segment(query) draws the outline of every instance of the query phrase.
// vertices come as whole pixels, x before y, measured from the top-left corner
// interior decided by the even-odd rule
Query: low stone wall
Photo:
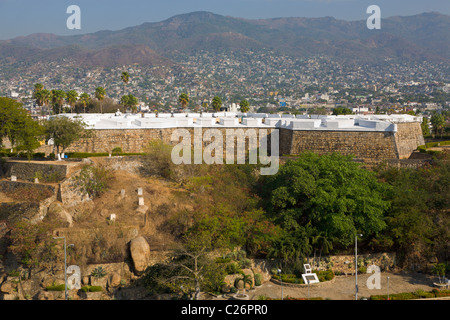
[[[15,176],[19,179],[30,181],[34,181],[35,176],[39,176],[42,181],[52,180],[50,182],[55,182],[63,180],[67,176],[68,170],[68,166],[64,164],[57,164],[41,163],[37,162],[8,160],[3,164],[4,174],[6,177]]]
[[[304,288],[309,286],[312,287],[318,287],[334,283],[336,279],[336,275],[332,280],[317,283],[307,284],[298,284],[285,282],[281,282],[280,280],[273,278],[270,279],[270,281],[276,284],[281,285],[288,287],[297,288]]]

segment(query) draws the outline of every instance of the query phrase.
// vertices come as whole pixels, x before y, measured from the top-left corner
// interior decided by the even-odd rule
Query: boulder
[[[13,285],[13,283],[9,281],[5,281],[1,286],[0,288],[0,292],[7,294],[12,294],[15,290],[17,286]]]
[[[150,260],[150,247],[144,237],[140,236],[130,241],[130,249],[131,257],[133,261],[135,273],[138,275],[140,275],[144,272],[148,265]]]
[[[114,272],[110,275],[108,283],[110,285],[108,286],[115,288],[119,286],[121,282],[121,277],[119,273],[115,272]]]

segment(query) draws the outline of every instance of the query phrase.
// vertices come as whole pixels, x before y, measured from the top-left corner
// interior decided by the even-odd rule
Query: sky
[[[381,19],[393,16],[408,16],[433,11],[450,15],[450,0],[0,0],[0,40],[10,39],[19,36],[24,36],[35,33],[51,33],[59,35],[70,35],[91,33],[103,30],[118,30],[148,22],[160,22],[175,15],[198,11],[207,11],[222,15],[251,19],[287,17],[320,17],[331,16],[337,19],[346,20],[365,20],[371,15],[365,12],[370,5],[376,5],[381,8]],[[66,23],[71,14],[66,12],[69,5],[77,5],[81,12],[81,30],[68,29]]]

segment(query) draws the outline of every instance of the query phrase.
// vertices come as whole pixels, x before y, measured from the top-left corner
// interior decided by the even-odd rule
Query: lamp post
[[[278,271],[279,277],[280,275],[281,289],[281,300],[283,300],[283,287],[281,273],[281,268],[279,268]]]
[[[389,300],[389,275],[387,278],[387,300]]]
[[[362,234],[356,234],[355,237],[355,300],[357,300],[358,292],[357,274],[358,265],[357,260],[357,240],[358,236],[362,237]]]
[[[67,282],[67,253],[66,239],[63,235],[63,237],[53,237],[53,239],[64,239],[64,267],[65,285],[65,299],[66,301],[68,297],[67,288],[68,283]],[[73,244],[68,245],[71,246],[73,246]]]

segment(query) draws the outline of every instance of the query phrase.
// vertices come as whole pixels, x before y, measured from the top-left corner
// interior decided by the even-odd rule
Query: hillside
[[[250,49],[264,51],[268,49],[291,56],[304,57],[315,55],[323,55],[342,61],[357,61],[367,63],[382,61],[387,58],[411,61],[450,61],[450,17],[437,13],[425,13],[413,16],[401,17],[393,17],[382,19],[382,30],[367,30],[366,21],[342,21],[331,17],[315,18],[285,18],[253,20],[223,16],[207,12],[194,12],[175,16],[160,22],[146,23],[116,31],[102,31],[89,34],[73,36],[61,36],[50,34],[37,34],[0,41],[0,61],[4,64],[12,64],[20,61],[24,62],[49,61],[65,58],[72,58],[83,63],[106,66],[138,63],[139,64],[165,65],[171,62],[167,59],[175,56],[180,52],[187,54],[203,51],[214,51]]]

